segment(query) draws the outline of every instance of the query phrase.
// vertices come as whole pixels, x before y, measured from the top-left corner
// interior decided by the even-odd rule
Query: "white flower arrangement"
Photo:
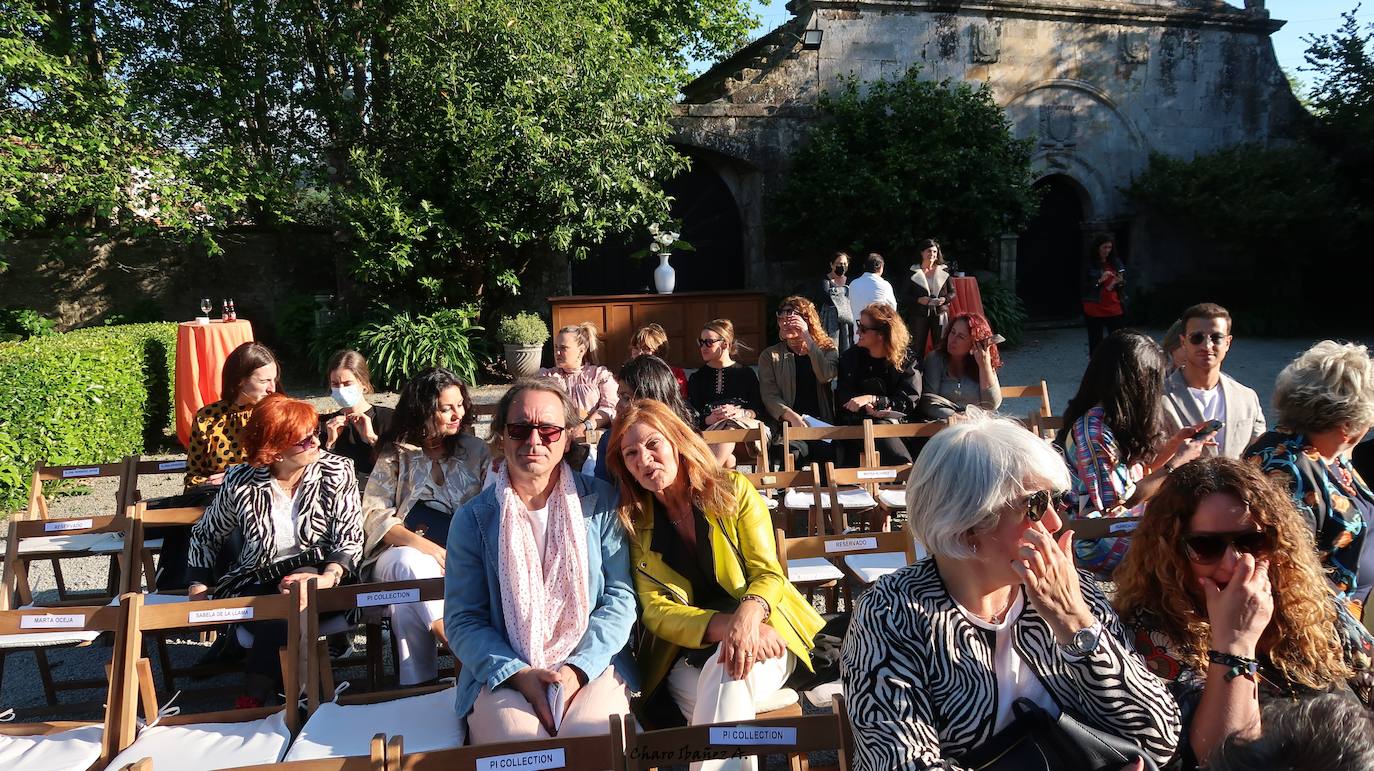
[[[687,242],[680,240],[680,223],[661,224],[652,222],[648,227],[650,242],[647,249],[641,250],[632,255],[636,257],[652,254],[671,253],[681,251],[694,251],[692,245]]]

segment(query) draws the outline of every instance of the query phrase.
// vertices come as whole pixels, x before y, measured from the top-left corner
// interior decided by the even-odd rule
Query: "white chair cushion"
[[[87,771],[100,757],[103,726],[93,725],[41,736],[16,736],[0,735],[0,768],[11,769],[41,769],[45,771]]]
[[[906,555],[901,552],[875,553],[848,555],[844,558],[846,566],[865,584],[873,583],[883,576],[896,571],[906,565]]]
[[[755,704],[756,713],[760,715],[764,713],[782,709],[798,703],[800,695],[792,688],[782,688]]]
[[[167,594],[154,592],[142,595],[144,606],[155,605],[183,603],[190,601],[187,595]],[[119,598],[116,597],[108,603],[111,606],[119,606]]]
[[[99,632],[78,630],[70,632],[45,632],[29,634],[10,634],[0,635],[0,648],[34,648],[82,644],[91,642],[99,636]]]
[[[847,509],[860,509],[871,508],[877,505],[873,497],[865,490],[861,488],[839,490],[838,498],[840,506]],[[815,498],[815,493],[788,490],[784,498],[784,506],[789,509],[807,509],[811,507]],[[828,509],[831,505],[829,492],[819,493],[821,507]]]
[[[123,550],[124,543],[122,538],[116,537],[97,544],[90,549],[91,552],[98,554],[104,554],[117,553]],[[143,542],[143,549],[157,550],[162,548],[163,539],[156,538],[147,540]]]
[[[766,506],[770,510],[776,510],[780,505],[778,500],[774,497],[766,497],[764,498]]]
[[[83,533],[71,535],[59,535],[25,538],[20,541],[18,550],[20,554],[59,553],[63,554],[68,553],[95,552],[100,549],[105,553],[120,551],[124,545],[120,533]]]
[[[465,741],[465,730],[453,708],[454,690],[447,689],[434,693],[403,698],[376,704],[341,706],[331,702],[322,704],[310,718],[284,758],[285,761],[369,755],[371,738],[376,733],[403,736],[406,752],[426,752],[461,747]]]
[[[826,558],[811,558],[789,559],[787,566],[788,581],[792,583],[802,583],[821,582],[842,579],[845,574]]]
[[[906,494],[906,490],[896,489],[880,489],[878,497],[881,504],[889,508],[896,509],[903,509],[907,506]]]
[[[266,718],[236,723],[209,723],[193,725],[157,726],[143,729],[134,743],[114,759],[108,768],[118,769],[146,757],[152,759],[154,768],[177,769],[181,771],[211,771],[245,765],[278,763],[292,738],[286,727],[283,712],[278,712]]]

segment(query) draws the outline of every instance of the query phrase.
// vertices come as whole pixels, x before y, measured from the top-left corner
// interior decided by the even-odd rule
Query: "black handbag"
[[[426,502],[417,502],[407,514],[404,521],[405,527],[413,532],[442,547],[446,546],[452,514]]]
[[[1121,771],[1128,768],[1138,759],[1143,760],[1143,771],[1159,771],[1152,758],[1131,741],[1089,726],[1064,711],[1056,718],[1031,700],[1022,698],[1013,703],[1014,721],[986,742],[959,760],[960,764],[979,771],[1058,771],[1063,768],[1078,771]]]
[[[325,559],[323,548],[319,546],[314,546],[295,555],[254,570],[249,574],[252,582],[268,586],[278,584],[284,576],[298,571],[303,568],[321,568]]]

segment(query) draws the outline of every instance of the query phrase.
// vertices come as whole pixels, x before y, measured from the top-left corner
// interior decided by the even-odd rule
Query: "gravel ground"
[[[1055,413],[1060,413],[1076,389],[1087,358],[1082,328],[1030,330],[1023,345],[1005,353],[1001,381],[1008,384],[1030,384],[1044,378],[1048,385]],[[1236,339],[1226,362],[1226,372],[1258,391],[1272,422],[1274,416],[1270,404],[1274,379],[1281,367],[1315,340],[1294,338]],[[15,708],[23,719],[53,715],[45,706],[33,656],[22,651],[5,659],[3,688],[0,692],[0,709]],[[78,517],[111,513],[115,487],[115,480],[95,480],[84,485],[86,494],[63,497],[52,505],[52,515],[59,517]],[[98,678],[111,649],[99,643],[88,648],[58,651],[51,655],[58,681],[83,677]],[[62,563],[68,585],[77,589],[103,587],[108,561],[95,558]],[[220,705],[231,699],[237,680],[227,676],[208,681],[180,680],[179,685],[199,689],[210,685],[222,688],[222,693],[203,697],[183,696],[181,701],[196,710]],[[40,603],[55,598],[55,583],[47,563],[33,565],[31,576]],[[180,492],[179,476],[146,478],[140,484],[145,496],[152,497]],[[200,642],[181,641],[171,646],[173,659],[179,666],[194,662],[205,650]],[[322,390],[294,389],[292,393],[311,400],[320,409],[332,409],[332,403]],[[63,702],[93,702],[96,715],[101,694],[95,691],[64,693]],[[473,396],[478,403],[495,402],[504,390],[500,385],[477,388]],[[1003,409],[1009,414],[1024,415],[1039,406],[1031,400],[1009,400]],[[396,394],[378,394],[375,403],[394,406]],[[479,433],[486,435],[486,420],[478,423]],[[1146,330],[1158,338],[1163,330]],[[358,670],[342,676],[360,676]],[[183,456],[165,455],[167,459]]]

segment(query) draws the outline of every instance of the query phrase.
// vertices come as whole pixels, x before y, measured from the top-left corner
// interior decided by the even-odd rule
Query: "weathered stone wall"
[[[877,1],[793,0],[794,18],[690,84],[676,120],[681,144],[703,146],[739,161],[741,173],[758,177],[750,189],[760,194],[783,181],[789,157],[803,139],[818,94],[850,76],[866,81],[895,77],[920,64],[924,77],[988,84],[1010,118],[1017,136],[1036,140],[1033,164],[1038,176],[1065,174],[1082,190],[1088,228],[1107,226],[1130,230],[1133,214],[1122,192],[1155,151],[1187,157],[1243,142],[1280,142],[1304,116],[1275,58],[1268,36],[1283,23],[1270,20],[1260,1],[1239,9],[1218,0],[1089,0]],[[1149,238],[1133,239],[1138,280],[1147,283],[1154,279]],[[762,240],[745,250],[760,264],[787,259],[770,253]],[[820,50],[804,50],[799,39],[805,29],[820,29],[824,35]],[[738,200],[742,208],[761,213],[763,200]],[[765,277],[788,273],[758,269],[750,272]]]

